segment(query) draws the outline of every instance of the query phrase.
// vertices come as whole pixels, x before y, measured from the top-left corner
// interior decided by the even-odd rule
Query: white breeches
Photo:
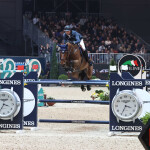
[[[80,45],[84,52],[86,50],[85,45],[83,39],[81,39],[80,44]]]

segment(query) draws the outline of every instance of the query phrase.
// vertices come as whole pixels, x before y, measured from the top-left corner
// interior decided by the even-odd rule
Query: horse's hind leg
[[[93,66],[89,66],[87,70],[87,77],[89,81],[92,77],[93,70]],[[90,91],[91,90],[91,86],[89,85],[87,85],[87,90]]]

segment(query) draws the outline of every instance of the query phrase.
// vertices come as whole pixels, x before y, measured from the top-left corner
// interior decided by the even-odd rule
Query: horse
[[[66,44],[57,46],[59,47],[60,57],[60,63],[63,68],[67,71],[71,71],[71,74],[72,78],[83,81],[84,80],[90,80],[92,78],[93,68],[93,64],[91,67],[89,64],[85,59],[83,55],[82,56],[82,51],[80,47],[76,44],[68,43]],[[81,89],[82,91],[86,91],[86,89],[84,85],[81,85]],[[92,89],[91,88],[90,85],[87,85],[87,89],[88,91]]]

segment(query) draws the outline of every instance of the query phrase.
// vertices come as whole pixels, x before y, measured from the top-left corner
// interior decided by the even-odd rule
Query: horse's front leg
[[[84,93],[86,90],[86,89],[84,85],[81,85],[81,89]]]
[[[79,80],[82,80],[78,72],[72,72],[72,78]],[[81,85],[81,89],[83,92],[87,90],[86,89],[84,85]]]
[[[85,76],[84,72],[82,72],[79,74],[79,78],[82,82],[83,81]],[[81,85],[81,89],[84,93],[86,90],[86,89],[84,85]]]
[[[91,90],[91,86],[89,85],[87,85],[87,90],[90,91]]]

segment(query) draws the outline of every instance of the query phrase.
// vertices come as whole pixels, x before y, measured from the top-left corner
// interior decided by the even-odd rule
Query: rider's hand
[[[75,41],[70,41],[66,43],[76,44]]]
[[[75,41],[72,41],[72,44],[76,44]]]

